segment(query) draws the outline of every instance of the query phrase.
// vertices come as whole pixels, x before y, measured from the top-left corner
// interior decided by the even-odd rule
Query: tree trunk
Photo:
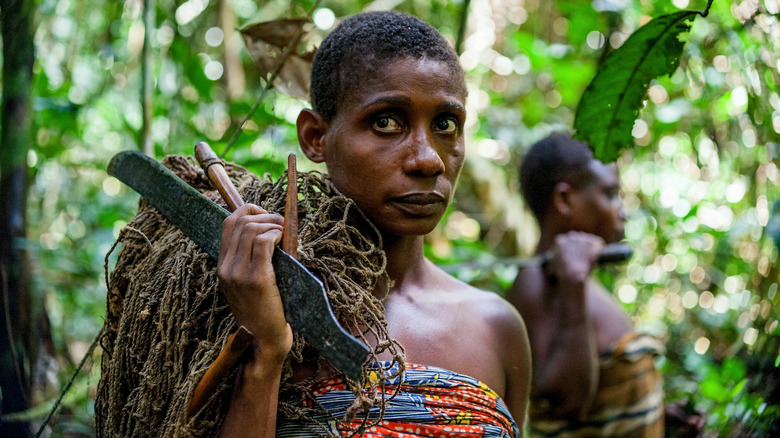
[[[155,21],[154,17],[155,9],[155,4],[154,0],[143,0],[143,11],[144,37],[142,49],[142,57],[141,74],[142,78],[141,89],[142,117],[141,144],[141,150],[147,155],[154,157],[154,143],[151,137],[151,126],[153,114],[153,89],[154,85],[152,77],[153,59],[150,40],[155,28]]]
[[[242,95],[245,88],[245,79],[240,57],[241,41],[240,36],[236,34],[237,23],[236,22],[236,16],[228,0],[220,0],[219,7],[220,26],[223,32],[224,62],[224,76],[229,98],[232,100],[238,100]]]
[[[0,152],[0,291],[2,295],[2,315],[0,319],[0,382],[3,419],[9,414],[26,410],[30,404],[31,385],[30,370],[35,350],[32,345],[31,302],[30,281],[25,244],[26,236],[27,155],[32,141],[32,71],[34,59],[33,32],[34,0],[4,0],[0,9],[3,49],[3,61]],[[12,422],[0,420],[0,437],[21,437],[32,436],[29,424],[24,422]]]

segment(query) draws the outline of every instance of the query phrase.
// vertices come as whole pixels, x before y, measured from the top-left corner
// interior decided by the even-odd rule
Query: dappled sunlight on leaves
[[[270,80],[271,74],[276,70],[285,50],[291,51],[279,73],[274,85],[279,91],[308,101],[311,64],[314,56],[314,52],[299,53],[297,46],[288,49],[287,46],[294,43],[296,39],[300,39],[304,32],[304,27],[309,21],[304,19],[281,19],[257,24],[246,27],[241,30],[247,49],[262,75],[266,80]]]
[[[639,102],[639,118],[627,126],[626,147],[616,155],[622,179],[621,194],[629,218],[625,233],[636,254],[626,265],[604,268],[597,273],[638,325],[667,340],[667,356],[662,360],[668,400],[688,399],[690,406],[707,412],[708,430],[715,434],[740,433],[767,436],[780,417],[778,362],[780,358],[780,307],[778,253],[780,242],[780,29],[777,0],[757,1],[715,1],[707,18],[697,17],[673,73],[648,81],[649,91]],[[141,2],[38,2],[35,77],[35,144],[27,158],[31,174],[28,208],[28,244],[35,269],[34,290],[46,300],[58,357],[53,373],[63,382],[102,323],[105,311],[104,258],[117,234],[136,210],[139,196],[104,173],[109,158],[120,150],[138,148],[142,118],[140,99]],[[579,99],[608,53],[626,44],[628,36],[653,17],[703,7],[706,2],[635,2],[611,0],[588,2],[548,2],[536,0],[472,1],[460,51],[469,91],[465,129],[467,156],[453,205],[439,227],[427,237],[426,255],[464,281],[501,294],[514,279],[516,269],[501,260],[533,253],[538,231],[519,194],[517,165],[530,145],[553,131],[571,131]],[[154,97],[151,132],[157,158],[170,153],[190,154],[196,141],[209,140],[219,153],[238,122],[247,115],[282,52],[302,24],[310,2],[232,0],[228,2],[157,2],[155,27],[151,32]],[[258,174],[281,175],[288,152],[298,151],[294,116],[307,104],[310,51],[327,31],[307,28],[276,84],[278,88],[263,100],[226,157]],[[457,41],[462,1],[414,0],[396,6],[432,23],[451,41]],[[90,396],[96,381],[94,371],[80,379],[59,420],[89,429],[92,419]],[[319,23],[323,28],[375,2],[330,2]],[[227,90],[227,47],[240,54],[238,64],[247,84],[236,96]],[[243,27],[261,20],[267,23],[245,28],[245,42],[222,25],[219,4],[227,5]],[[52,401],[58,389],[49,387],[39,400]],[[300,169],[324,168],[302,159]]]

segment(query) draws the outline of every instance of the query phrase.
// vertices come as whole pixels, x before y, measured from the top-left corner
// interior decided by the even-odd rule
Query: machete
[[[115,155],[110,161],[107,172],[132,188],[147,200],[157,210],[214,259],[218,258],[221,239],[222,223],[230,212],[210,200],[158,161],[138,151],[124,151]],[[354,380],[358,380],[369,351],[368,347],[340,326],[329,304],[324,286],[318,278],[291,256],[276,247],[272,261],[287,321],[310,345],[316,349],[337,369]]]
[[[549,263],[555,253],[551,250],[544,253],[529,257],[515,258],[517,257],[508,258],[474,261],[440,266],[445,272],[452,273],[458,272],[464,269],[480,270],[485,269],[489,269],[498,265],[509,266],[513,266],[519,268],[525,268],[539,266],[544,266]],[[618,242],[604,245],[600,254],[596,262],[597,265],[602,265],[623,262],[629,260],[633,255],[633,250],[628,244]]]

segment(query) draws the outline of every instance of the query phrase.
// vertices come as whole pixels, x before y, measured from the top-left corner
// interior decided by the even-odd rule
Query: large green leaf
[[[680,35],[689,31],[694,17],[703,13],[692,11],[683,11],[655,18],[633,33],[622,46],[610,54],[602,65],[582,96],[575,117],[574,126],[577,138],[587,142],[593,150],[596,158],[606,162],[616,160],[621,149],[631,146],[633,142],[632,129],[650,83],[654,78],[673,73],[678,67],[684,44]]]

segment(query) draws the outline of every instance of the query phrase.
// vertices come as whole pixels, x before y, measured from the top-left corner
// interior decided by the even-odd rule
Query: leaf
[[[730,357],[725,360],[722,367],[721,373],[724,377],[724,381],[731,382],[738,381],[744,378],[746,374],[746,367],[745,363],[741,359],[734,357]]]
[[[593,150],[595,158],[608,162],[616,160],[621,149],[628,147],[633,144],[632,129],[650,83],[654,78],[673,73],[678,67],[684,43],[679,36],[690,29],[693,18],[701,13],[694,11],[683,11],[657,17],[633,33],[624,44],[609,55],[581,97],[575,117],[574,126],[576,132],[575,137],[587,142]]]
[[[276,70],[286,48],[295,39],[300,38],[299,31],[309,21],[304,18],[287,18],[251,25],[241,30],[248,51],[265,80],[270,80],[270,76]],[[274,82],[274,87],[278,90],[291,96],[309,100],[310,73],[314,52],[298,53],[297,43],[291,50],[289,55]]]
[[[699,388],[699,392],[707,398],[715,401],[719,403],[725,403],[729,401],[729,391],[719,382],[711,380],[707,380],[702,382]]]
[[[780,201],[775,201],[772,208],[772,212],[768,222],[765,229],[766,234],[772,239],[776,246],[780,249]],[[780,356],[778,356],[778,360],[780,360]]]

